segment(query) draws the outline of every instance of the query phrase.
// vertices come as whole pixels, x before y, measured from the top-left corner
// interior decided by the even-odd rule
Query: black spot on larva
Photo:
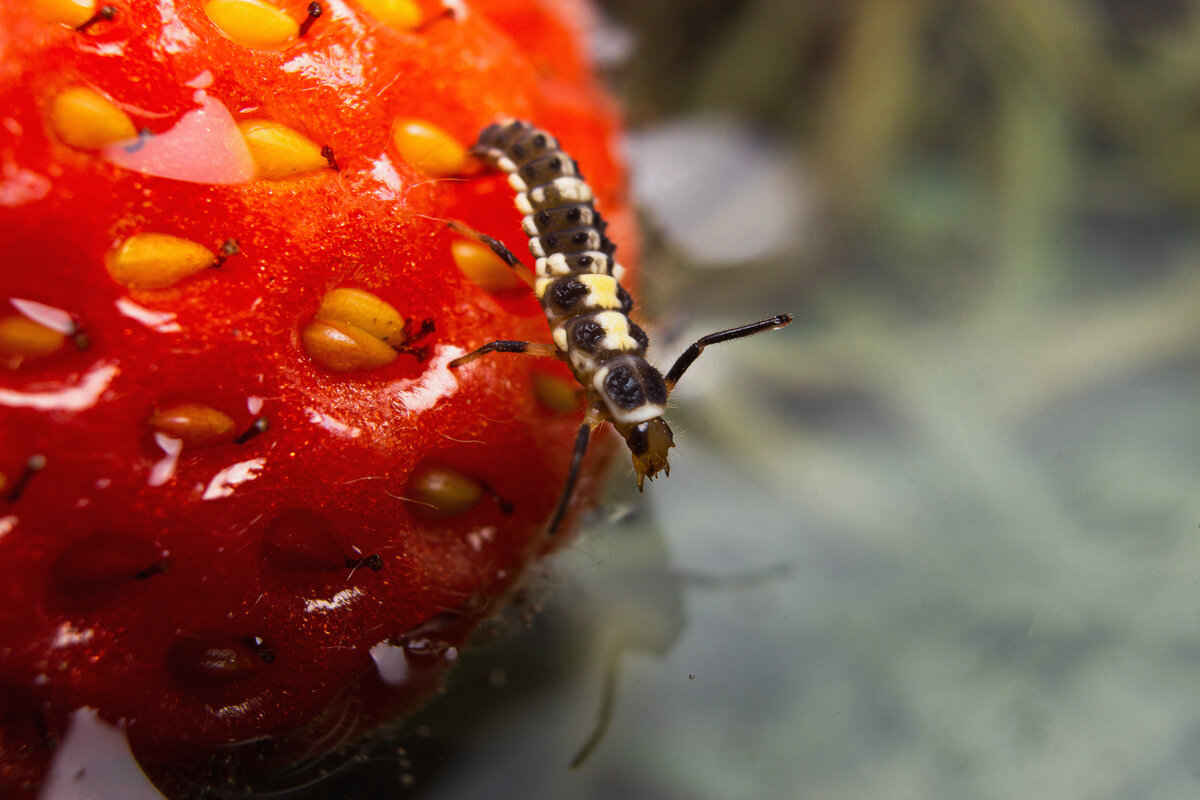
[[[572,238],[573,243],[578,244],[585,244],[589,239],[589,233],[585,231],[581,231],[574,234]]]
[[[578,222],[582,216],[582,210],[578,207],[571,207],[566,213],[567,220],[571,222]]]
[[[559,279],[553,283],[550,292],[552,303],[560,309],[569,310],[576,306],[589,292],[588,287],[578,280],[572,279]]]
[[[511,146],[511,151],[512,155],[518,159],[523,159],[526,155],[527,152],[523,146],[519,144],[515,144]]]
[[[562,171],[563,162],[560,157],[555,157],[550,160],[548,165],[551,170],[558,171]]]
[[[621,408],[628,409],[636,408],[646,403],[646,396],[644,392],[636,370],[631,364],[625,363],[612,368],[604,381],[605,393],[612,402]]]
[[[647,364],[648,369],[643,377],[643,390],[648,401],[657,405],[663,405],[667,402],[668,396],[668,391],[661,373]],[[643,332],[642,337],[646,336]]]
[[[548,250],[553,250],[559,246],[559,241],[558,237],[552,234],[540,237],[544,248]]]
[[[605,337],[605,331],[602,325],[591,319],[586,319],[575,325],[571,332],[574,345],[588,353],[594,352],[598,344]]]
[[[544,210],[539,210],[535,218],[536,223],[540,227],[548,226],[551,222],[551,216]]]
[[[593,262],[593,257],[589,255],[582,255],[577,258],[577,264],[582,267],[590,266]]]
[[[544,134],[538,133],[533,138],[533,143],[535,147],[542,148],[546,147],[547,143],[547,139]]]
[[[533,178],[536,174],[536,169],[531,165],[526,165],[523,170],[524,175],[529,178]]]

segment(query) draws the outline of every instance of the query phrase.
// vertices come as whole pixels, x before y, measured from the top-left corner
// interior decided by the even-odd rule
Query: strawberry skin
[[[629,263],[632,220],[612,150],[616,116],[589,73],[575,27],[586,10],[575,3],[488,0],[449,15],[437,4],[415,5],[416,22],[380,21],[377,3],[329,3],[300,36],[307,3],[240,0],[203,1],[117,2],[114,16],[81,26],[72,3],[47,0],[8,10],[0,34],[0,229],[5,261],[0,284],[0,788],[34,788],[73,709],[88,706],[114,725],[120,720],[144,763],[193,758],[210,748],[272,736],[302,744],[354,703],[365,725],[414,705],[431,690],[474,624],[502,601],[527,562],[553,546],[542,534],[563,482],[579,415],[563,365],[498,355],[459,375],[445,363],[492,339],[548,340],[543,315],[529,292],[480,275],[456,256],[443,219],[459,219],[522,252],[524,237],[505,180],[454,154],[496,117],[525,117],[556,133],[582,165]],[[601,441],[588,458],[576,506],[592,498],[609,443]]]

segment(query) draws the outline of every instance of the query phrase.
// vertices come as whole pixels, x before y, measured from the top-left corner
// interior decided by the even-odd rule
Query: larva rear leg
[[[453,360],[447,366],[451,369],[455,369],[489,353],[497,352],[523,354],[538,357],[559,357],[559,351],[554,345],[545,343],[535,343],[512,340],[497,340],[484,345],[477,349]]]
[[[594,403],[587,411],[583,422],[578,431],[572,457],[565,484],[547,530],[547,537],[554,536],[565,514],[576,485],[592,431],[604,420],[603,408]]]
[[[488,247],[508,265],[520,279],[526,283],[530,288],[534,288],[536,279],[532,271],[519,260],[503,243],[460,222],[451,220],[447,222],[447,227],[456,233],[475,240]]]

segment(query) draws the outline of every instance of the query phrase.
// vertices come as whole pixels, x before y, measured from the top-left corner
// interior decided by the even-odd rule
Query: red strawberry
[[[88,706],[124,728],[143,763],[188,758],[213,747],[269,736],[301,746],[351,706],[367,722],[427,695],[473,625],[509,591],[526,563],[553,545],[542,534],[561,488],[580,416],[569,373],[560,364],[500,355],[458,374],[446,362],[494,338],[549,339],[538,303],[477,247],[451,235],[441,220],[459,219],[524,251],[524,236],[504,176],[480,170],[461,150],[496,117],[525,117],[554,132],[584,168],[628,264],[632,223],[611,149],[615,114],[589,74],[575,28],[584,8],[570,2],[479,0],[453,13],[430,1],[347,0],[306,15],[306,0],[120,0],[100,8],[89,0],[41,0],[7,10],[0,31],[0,200],[4,259],[0,322],[0,790],[35,786],[73,710]],[[584,503],[608,447],[598,443],[580,485]]]

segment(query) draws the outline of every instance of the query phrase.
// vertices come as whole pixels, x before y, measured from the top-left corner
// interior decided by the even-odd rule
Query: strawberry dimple
[[[307,3],[236,0],[114,4],[114,15],[82,0],[45,0],[9,16],[0,35],[0,232],[6,257],[0,317],[0,789],[32,788],[74,711],[87,705],[124,729],[144,763],[203,758],[206,749],[278,735],[278,753],[306,745],[346,703],[369,702],[364,725],[415,703],[431,690],[476,622],[506,596],[527,560],[552,546],[542,533],[563,482],[580,411],[576,388],[562,364],[500,357],[460,374],[446,364],[486,340],[550,338],[536,302],[490,255],[445,228],[446,219],[461,220],[523,250],[520,220],[502,183],[464,155],[477,132],[500,116],[532,116],[571,142],[616,227],[629,224],[611,151],[612,111],[586,72],[568,21],[549,5],[478,2],[461,14],[432,3],[345,3],[306,14]],[[589,456],[579,502],[591,495],[607,446]]]

